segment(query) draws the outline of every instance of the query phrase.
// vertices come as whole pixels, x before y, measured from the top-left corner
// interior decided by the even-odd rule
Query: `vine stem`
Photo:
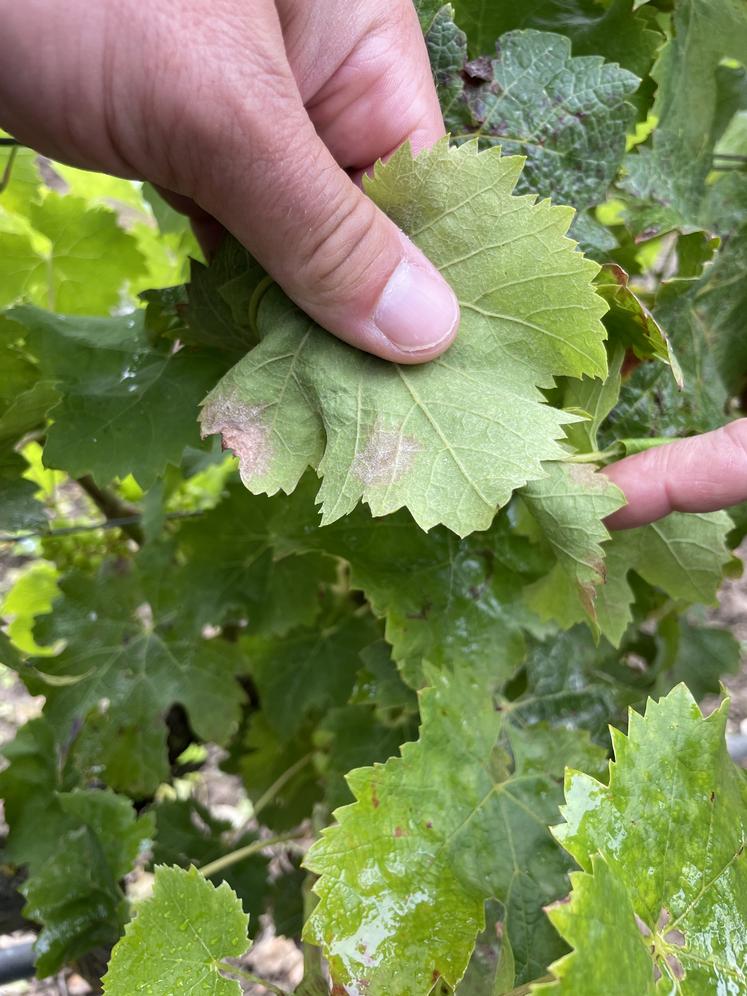
[[[290,833],[274,837],[258,840],[226,854],[209,863],[198,868],[202,875],[207,878],[269,847],[286,842],[299,840],[303,837],[297,833]]]
[[[254,974],[225,962],[218,962],[216,967],[226,974],[237,976],[245,981],[261,986],[277,996],[290,996],[285,990]]]
[[[506,996],[528,996],[533,986],[539,983],[551,982],[556,980],[553,976],[548,974],[529,983],[520,986],[513,989],[509,992],[504,995]]]
[[[253,807],[253,816],[256,818],[259,814],[267,805],[273,801],[279,791],[301,770],[311,761],[313,754],[309,752],[284,771],[259,799]]]
[[[12,146],[11,150],[2,175],[0,179],[0,193],[2,193],[7,187],[10,181],[16,156],[18,151],[18,146]]]
[[[142,515],[138,514],[123,517],[107,519],[100,522],[90,523],[84,523],[72,526],[46,530],[31,531],[17,534],[0,534],[0,543],[16,543],[28,539],[54,537],[72,535],[79,533],[116,528],[121,528],[126,525],[141,522]],[[168,521],[202,516],[206,510],[194,510],[196,511],[170,512],[165,517]]]

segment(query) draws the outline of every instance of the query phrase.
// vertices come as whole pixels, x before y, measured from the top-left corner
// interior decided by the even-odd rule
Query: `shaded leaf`
[[[186,623],[168,616],[153,618],[137,575],[116,575],[104,568],[97,579],[73,573],[60,581],[61,594],[51,615],[39,618],[34,634],[40,644],[63,640],[66,646],[58,656],[36,658],[37,671],[23,676],[33,693],[46,695],[45,716],[61,737],[76,736],[75,749],[83,760],[103,766],[107,784],[141,798],[150,794],[167,773],[165,713],[174,702],[184,706],[197,736],[223,744],[237,727],[242,694],[234,677],[247,666],[238,648],[222,639],[198,639]]]
[[[90,473],[101,483],[132,473],[142,487],[149,487],[170,461],[178,465],[185,447],[199,442],[196,424],[197,407],[202,396],[222,373],[222,361],[210,353],[194,353],[185,349],[174,353],[149,347],[143,328],[143,312],[120,318],[102,319],[56,315],[31,308],[18,308],[12,313],[15,320],[23,324],[30,348],[38,356],[42,375],[54,382],[62,398],[52,412],[54,423],[48,433],[44,453],[45,465],[62,468],[75,477]]]

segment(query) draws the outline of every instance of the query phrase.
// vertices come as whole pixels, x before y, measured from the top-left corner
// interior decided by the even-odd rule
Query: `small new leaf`
[[[240,983],[225,978],[221,973],[219,964],[224,958],[240,958],[248,948],[248,921],[235,894],[225,882],[217,888],[204,879],[196,869],[183,870],[175,867],[160,866],[156,871],[153,896],[142,903],[113,952],[108,971],[103,980],[104,996],[133,996],[141,993],[150,996],[172,996],[177,992],[194,993],[203,996],[241,996]]]

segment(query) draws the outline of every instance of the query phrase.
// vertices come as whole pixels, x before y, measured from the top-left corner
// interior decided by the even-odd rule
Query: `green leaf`
[[[35,498],[38,489],[34,483],[21,477],[29,468],[21,455],[11,451],[0,450],[0,529],[10,532],[15,532],[29,529],[34,530],[46,524],[47,520],[44,514],[44,508]]]
[[[251,495],[237,482],[231,482],[225,496],[215,509],[182,527],[177,538],[178,556],[186,564],[172,573],[170,583],[160,594],[171,606],[188,610],[197,622],[216,625],[247,617],[251,634],[282,637],[299,626],[313,627],[322,608],[322,593],[325,586],[335,581],[335,563],[315,552],[302,556],[278,554],[273,547],[282,534],[284,519],[288,515],[289,501],[286,497],[270,498]],[[308,521],[314,522],[315,511],[309,494],[306,504]]]
[[[658,87],[653,112],[659,121],[650,147],[640,148],[626,159],[627,178],[622,185],[637,201],[650,202],[650,208],[634,205],[632,221],[636,229],[657,232],[681,225],[699,227],[706,180],[712,168],[712,155],[719,128],[719,64],[728,56],[747,63],[747,10],[740,0],[682,0],[675,8],[672,34],[652,72]]]
[[[310,723],[290,739],[278,733],[270,724],[263,711],[251,715],[248,726],[235,746],[232,757],[224,767],[229,771],[239,774],[253,804],[263,800],[262,824],[279,833],[295,828],[306,819],[323,796],[323,784],[312,763],[313,750]]]
[[[19,576],[0,604],[0,615],[11,618],[7,628],[8,635],[16,646],[26,654],[41,655],[54,653],[54,648],[45,648],[38,646],[33,638],[32,630],[36,617],[51,612],[54,600],[59,593],[57,585],[58,573],[54,565],[42,560],[36,560]]]
[[[527,539],[515,533],[506,514],[498,516],[489,530],[460,541],[443,526],[424,534],[404,511],[380,521],[361,508],[339,522],[320,530],[300,529],[292,544],[308,549],[320,549],[350,561],[352,586],[363,590],[377,616],[385,617],[387,639],[408,683],[417,688],[422,682],[422,659],[443,667],[466,665],[489,669],[499,682],[508,678],[523,657],[525,648],[522,626],[531,624],[523,606],[517,575],[526,581],[534,580],[546,568],[546,560]],[[292,526],[287,525],[289,539]]]
[[[24,326],[28,343],[39,359],[42,375],[55,383],[62,397],[52,412],[53,421],[44,451],[45,464],[66,470],[75,477],[90,473],[101,483],[132,473],[142,487],[149,487],[170,462],[178,465],[185,447],[199,444],[196,422],[199,401],[224,369],[221,358],[206,352],[156,350],[149,346],[143,328],[143,312],[119,318],[81,318],[51,314],[27,307],[15,309],[12,317]]]
[[[731,527],[731,521],[725,512],[689,514],[674,513],[655,523],[639,528],[617,532],[605,546],[606,562],[606,582],[596,588],[596,620],[600,632],[618,647],[631,619],[634,597],[628,574],[633,570],[647,582],[665,592],[671,599],[687,604],[714,604],[730,555],[724,541]],[[567,581],[560,562],[553,571],[527,590],[528,604],[544,618],[553,618],[566,628],[584,619],[584,612],[577,600],[569,598]]]
[[[479,138],[481,145],[500,145],[504,153],[527,156],[516,190],[551,197],[555,203],[570,204],[579,211],[603,201],[625,155],[625,136],[633,120],[634,108],[626,99],[636,93],[640,80],[628,71],[604,62],[599,56],[571,57],[571,41],[559,35],[535,31],[514,31],[500,37],[496,55],[455,66],[453,58],[440,93],[447,128],[455,139]]]
[[[667,334],[651,312],[630,287],[628,274],[617,264],[605,264],[597,280],[597,290],[610,306],[610,310],[605,317],[605,325],[612,341],[630,351],[640,360],[658,359],[669,365],[678,388],[683,389],[683,375]]]
[[[366,615],[348,615],[335,622],[321,620],[318,626],[293,630],[281,638],[248,636],[240,642],[250,664],[250,673],[257,687],[267,720],[282,739],[292,739],[309,714],[320,714],[333,705],[340,705],[346,702],[353,688],[356,674],[361,665],[359,653],[381,635],[373,617]]]
[[[532,994],[566,993],[570,996],[591,996],[603,992],[609,996],[654,996],[656,990],[652,960],[646,949],[645,938],[637,924],[630,898],[621,882],[615,877],[602,857],[594,854],[591,859],[592,875],[574,871],[570,876],[573,889],[571,905],[560,903],[547,909],[548,915],[560,933],[577,951],[551,967],[559,977],[559,981],[530,987]],[[579,957],[579,951],[585,952],[587,957]],[[676,992],[687,992],[678,986]]]
[[[461,535],[487,526],[515,488],[542,474],[540,463],[563,455],[556,441],[571,417],[544,404],[537,388],[550,385],[558,374],[604,376],[606,365],[599,319],[604,307],[589,286],[596,267],[581,257],[564,237],[571,216],[568,210],[511,196],[521,166],[518,158],[501,158],[495,149],[478,154],[474,144],[450,150],[444,142],[413,160],[404,148],[378,169],[367,191],[448,276],[462,304],[461,333],[447,355],[425,365],[402,367],[368,356],[334,339],[315,326],[274,287],[261,298],[256,322],[265,338],[211,392],[202,413],[203,432],[223,432],[224,444],[238,453],[244,484],[255,493],[293,490],[309,463],[324,476],[319,496],[324,524],[351,512],[360,499],[367,500],[376,516],[407,506],[423,529],[442,522]]]
[[[697,317],[708,329],[720,375],[730,394],[740,396],[747,386],[747,345],[744,334],[743,317],[747,303],[746,277],[747,273],[747,225],[732,235],[708,272],[707,279],[694,299],[694,312]]]
[[[246,833],[237,837],[232,823],[217,818],[195,798],[162,801],[151,811],[155,819],[156,831],[152,860],[154,865],[167,864],[187,868],[191,865],[200,867],[258,840],[255,833]],[[216,886],[225,881],[236,894],[250,918],[250,929],[252,933],[259,927],[259,917],[263,910],[263,900],[267,887],[268,859],[260,853],[254,853],[208,879]]]
[[[0,307],[22,299],[59,311],[78,314],[106,314],[118,304],[126,279],[146,274],[145,261],[134,238],[119,227],[115,214],[110,210],[98,207],[92,208],[81,198],[48,192],[41,201],[34,200],[28,207],[28,221],[33,231],[44,237],[45,248],[41,249],[29,234],[0,231]],[[95,279],[91,279],[92,267],[95,271]]]
[[[269,279],[240,243],[230,237],[226,237],[209,267],[195,261],[191,265],[186,324],[179,334],[184,342],[212,346],[240,356],[257,343],[257,337],[254,326],[256,309],[263,291],[269,283]]]
[[[548,477],[525,487],[521,493],[526,505],[545,535],[557,558],[558,565],[565,574],[586,615],[596,627],[596,603],[598,586],[605,583],[607,575],[602,545],[610,540],[610,535],[603,522],[604,518],[623,506],[624,498],[621,492],[591,464],[554,464],[546,466]],[[543,596],[537,590],[546,591],[552,573],[536,583],[530,603],[539,609]]]
[[[635,370],[622,386],[619,404],[609,419],[610,438],[664,437],[704,432],[720,427],[724,423],[728,394],[720,373],[717,357],[711,344],[716,338],[710,322],[718,328],[719,317],[725,321],[726,336],[731,325],[728,313],[729,303],[725,299],[723,309],[716,296],[709,296],[708,291],[711,269],[706,270],[701,280],[674,280],[661,286],[654,310],[655,321],[668,330],[680,365],[685,386],[683,391],[678,390],[669,370],[658,363],[644,363]],[[726,297],[731,301],[736,292],[732,290]]]
[[[464,972],[477,935],[484,925],[484,900],[493,896],[506,904],[506,923],[521,980],[535,977],[557,950],[554,938],[530,911],[564,893],[566,867],[545,828],[556,810],[556,776],[569,754],[591,762],[596,771],[600,754],[571,731],[559,738],[557,732],[505,730],[503,713],[464,668],[457,675],[429,672],[433,686],[421,695],[422,726],[419,742],[404,746],[401,756],[376,767],[354,770],[347,778],[357,802],[337,811],[337,825],[325,831],[306,857],[306,865],[321,876],[315,887],[320,900],[306,925],[306,938],[324,948],[335,983],[375,995],[386,993],[428,994],[439,977],[454,987]],[[537,764],[532,734],[555,746],[551,772]],[[505,733],[511,754],[498,739]]]
[[[130,870],[153,831],[153,818],[146,816],[137,820],[130,800],[106,791],[76,791],[57,795],[62,812],[69,817],[73,827],[64,830],[64,824],[58,826],[57,846],[35,870],[24,889],[27,901],[23,915],[42,924],[43,928],[35,944],[37,974],[42,977],[52,974],[82,954],[100,945],[108,945],[117,939],[126,919],[127,904],[118,883]],[[44,819],[51,817],[48,809]]]
[[[134,919],[128,925],[123,939],[116,946],[103,984],[105,996],[130,996],[134,993],[147,993],[151,996],[169,996],[178,991],[191,992],[215,996],[241,996],[239,983],[225,979],[220,971],[220,961],[225,958],[242,956],[248,948],[247,931],[248,920],[237,897],[225,882],[216,889],[193,868],[188,871],[162,866],[156,870],[153,896],[141,904]]]
[[[458,22],[468,33],[473,51],[478,55],[492,51],[496,40],[506,32],[516,28],[532,28],[564,34],[570,39],[575,55],[602,55],[608,62],[616,62],[640,76],[647,74],[662,37],[658,32],[651,29],[649,20],[632,14],[637,4],[629,0],[613,0],[605,5],[589,0],[525,0],[520,4],[486,3],[481,0],[455,0]]]
[[[126,919],[126,901],[118,882],[129,872],[154,830],[151,816],[137,817],[130,801],[107,790],[69,790],[76,780],[73,771],[58,764],[60,748],[49,725],[41,718],[24,725],[13,741],[2,750],[10,765],[0,775],[0,788],[10,829],[5,858],[28,867],[29,877],[22,889],[27,901],[23,914],[43,927],[35,946],[38,976],[47,976],[97,946],[111,944],[117,939]]]
[[[747,829],[747,782],[728,756],[725,744],[727,702],[705,720],[687,689],[681,685],[657,703],[650,700],[644,718],[632,712],[627,737],[614,730],[615,763],[611,765],[608,787],[577,771],[566,776],[565,824],[555,829],[556,837],[585,870],[576,876],[570,903],[550,911],[551,919],[576,950],[551,968],[558,981],[533,991],[592,995],[600,991],[594,980],[610,980],[609,967],[613,960],[629,975],[620,977],[613,991],[605,981],[604,992],[632,993],[679,992],[684,996],[721,991],[735,994],[747,987],[747,934],[747,860],[743,846]]]
[[[38,642],[50,644],[63,639],[65,649],[55,657],[37,658],[35,674],[23,676],[34,693],[46,695],[45,716],[63,739],[75,734],[82,720],[87,720],[74,741],[79,760],[102,767],[108,785],[141,798],[151,794],[168,773],[164,716],[173,703],[183,704],[196,735],[223,744],[237,727],[242,694],[234,676],[247,667],[238,647],[221,639],[196,638],[188,619],[182,621],[172,615],[154,616],[137,574],[116,574],[104,567],[97,579],[71,573],[59,583],[62,594],[51,615],[41,617],[33,633]]]

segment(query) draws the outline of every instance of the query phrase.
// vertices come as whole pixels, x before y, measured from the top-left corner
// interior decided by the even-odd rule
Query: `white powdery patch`
[[[201,433],[203,437],[220,432],[224,449],[232,451],[239,461],[240,477],[248,488],[253,480],[264,475],[269,471],[272,453],[269,429],[263,422],[264,407],[260,405],[248,406],[235,398],[229,398],[216,401],[212,401],[203,409],[201,417]]]
[[[400,480],[411,468],[415,457],[423,447],[417,440],[393,431],[375,427],[364,449],[356,454],[353,463],[353,473],[365,486],[390,485]]]

